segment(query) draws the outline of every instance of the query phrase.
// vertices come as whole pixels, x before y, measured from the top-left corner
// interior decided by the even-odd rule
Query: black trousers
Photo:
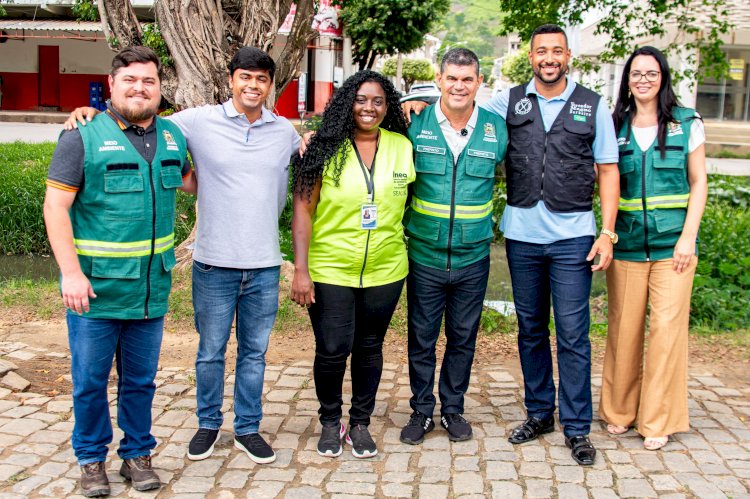
[[[351,353],[352,400],[349,413],[351,425],[369,425],[383,368],[382,344],[404,284],[404,279],[393,283],[369,288],[356,288],[319,283],[315,283],[315,303],[308,309],[316,341],[316,352],[314,364],[314,378],[316,391],[320,404],[319,414],[321,423],[327,425],[339,423],[342,413],[342,386],[348,357]]]

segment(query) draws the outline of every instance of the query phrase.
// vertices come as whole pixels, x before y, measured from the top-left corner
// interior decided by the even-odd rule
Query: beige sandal
[[[621,426],[613,424],[607,424],[607,432],[612,435],[621,435],[625,433],[629,430],[629,428],[625,426]]]
[[[665,436],[666,437],[646,437],[644,440],[644,447],[648,450],[655,451],[660,449],[668,443],[669,437]]]

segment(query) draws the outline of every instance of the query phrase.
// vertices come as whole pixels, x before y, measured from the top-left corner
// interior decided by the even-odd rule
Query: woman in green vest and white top
[[[319,455],[333,457],[341,454],[344,434],[356,458],[376,456],[377,449],[368,429],[383,366],[382,343],[402,290],[408,267],[402,222],[409,183],[415,180],[411,144],[406,137],[407,127],[399,105],[398,94],[392,84],[377,72],[361,71],[348,79],[326,108],[321,127],[311,140],[303,157],[294,159],[294,213],[292,225],[295,260],[292,299],[300,305],[308,307],[316,342],[314,376],[322,432],[317,448]],[[348,435],[342,421],[342,387],[347,360],[351,353],[352,394]]]
[[[608,334],[601,394],[600,415],[607,423],[608,433],[615,435],[625,433],[633,425],[643,437],[645,449],[656,450],[667,444],[669,435],[689,430],[687,380],[689,307],[697,256],[696,241],[707,195],[703,123],[694,110],[680,107],[671,85],[671,78],[667,61],[660,51],[652,47],[642,47],[634,52],[626,63],[613,117],[619,136],[621,191],[616,227],[619,238],[615,246],[614,260],[607,272],[608,298]],[[647,304],[650,308],[648,348],[644,358],[644,335]]]

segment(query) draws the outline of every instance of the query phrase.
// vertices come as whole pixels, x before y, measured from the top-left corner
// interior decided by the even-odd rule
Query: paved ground
[[[450,443],[442,429],[435,429],[421,446],[404,445],[398,442],[400,427],[409,419],[407,366],[386,364],[371,429],[381,453],[372,460],[355,460],[347,449],[338,459],[322,458],[314,451],[319,432],[310,361],[289,366],[271,365],[267,367],[262,432],[270,438],[279,458],[272,465],[256,465],[232,445],[229,421],[212,458],[197,463],[185,459],[187,444],[197,426],[192,372],[164,367],[158,372],[153,432],[160,442],[152,459],[165,485],[157,497],[215,498],[402,497],[457,497],[538,498],[687,497],[750,497],[750,386],[726,386],[718,373],[692,372],[689,379],[692,430],[673,439],[661,452],[644,451],[641,438],[632,432],[616,438],[607,435],[597,421],[591,436],[599,451],[594,467],[585,468],[573,464],[560,432],[548,434],[538,441],[515,447],[507,442],[506,433],[524,417],[520,381],[503,366],[484,367],[475,371],[466,404],[466,416],[474,425],[475,439],[461,443]],[[0,498],[47,497],[76,497],[78,471],[69,442],[72,421],[70,396],[51,397],[0,388]],[[66,357],[66,352],[49,352],[19,343],[0,342],[0,356],[10,362],[30,362],[42,356]],[[108,465],[114,496],[139,498],[156,496],[133,491],[117,474],[121,461],[115,456]],[[233,376],[227,377],[226,393],[231,397]],[[601,379],[594,377],[595,391]],[[224,410],[232,409],[228,398]]]

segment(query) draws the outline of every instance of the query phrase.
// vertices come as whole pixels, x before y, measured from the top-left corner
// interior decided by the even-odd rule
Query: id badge
[[[361,229],[366,230],[371,230],[377,228],[377,204],[363,204],[361,207]]]

